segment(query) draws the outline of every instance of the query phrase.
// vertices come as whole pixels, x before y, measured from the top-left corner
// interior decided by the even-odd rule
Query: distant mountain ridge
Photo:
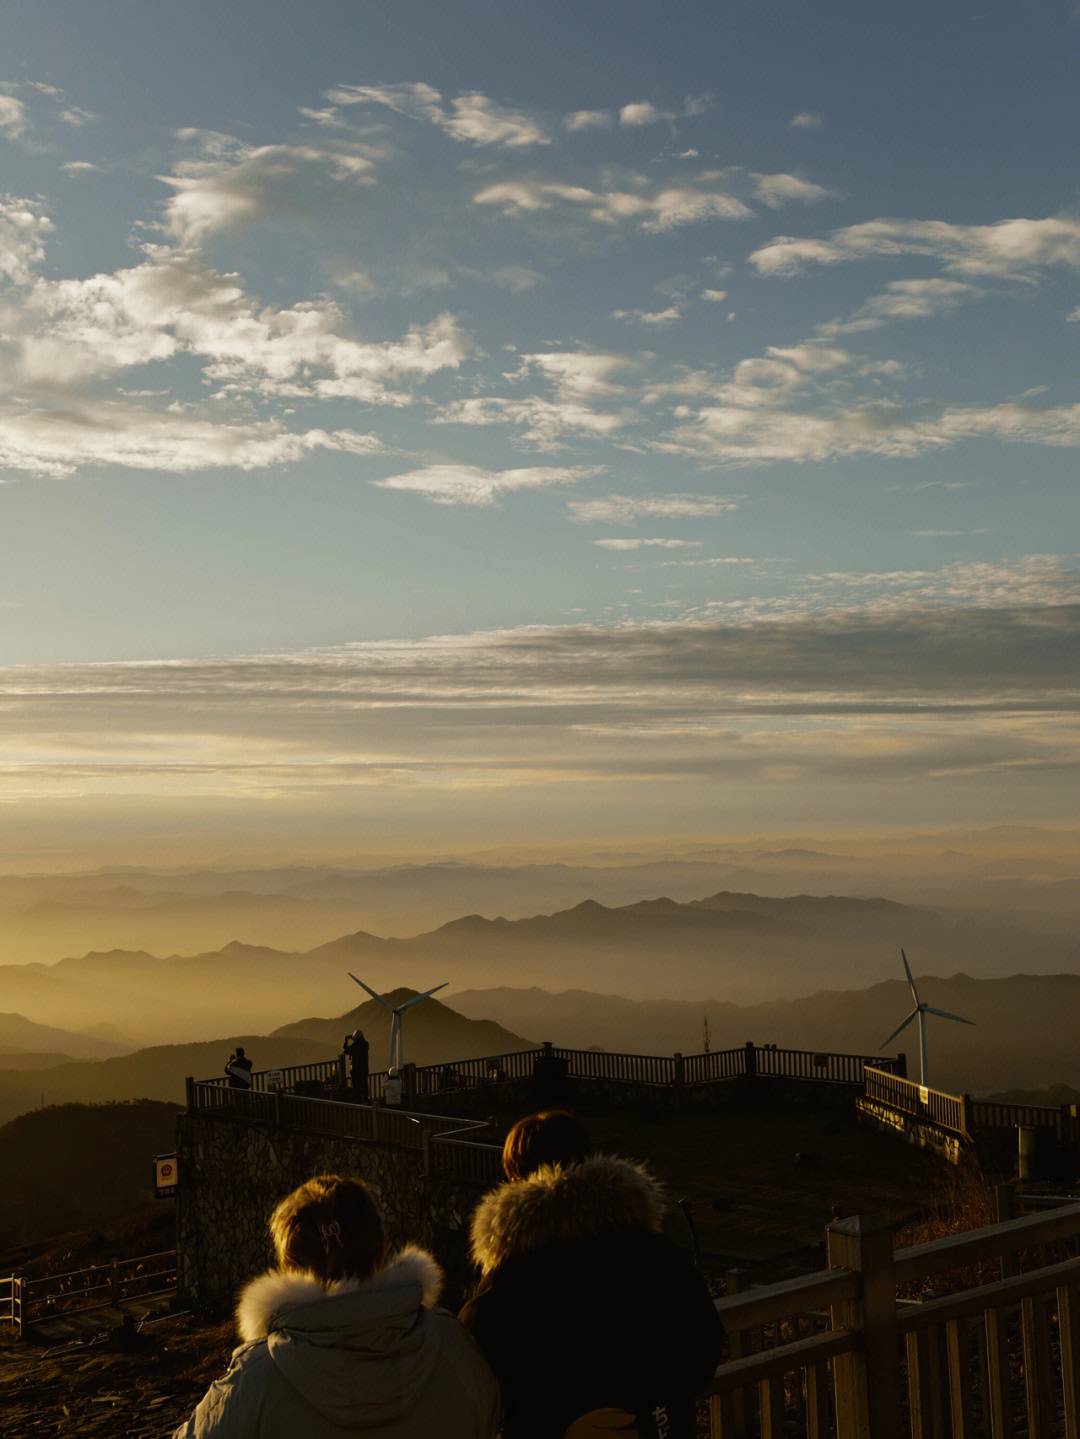
[[[965,920],[885,899],[796,895],[781,899],[723,891],[683,903],[664,896],[612,908],[588,899],[568,909],[516,919],[467,915],[411,938],[381,938],[362,929],[301,953],[232,941],[222,949],[186,956],[112,950],[41,964],[0,966],[0,990],[20,1013],[65,1028],[105,1022],[119,1025],[144,1043],[183,1040],[205,1033],[212,1015],[218,1028],[234,1032],[268,1032],[290,1021],[300,1003],[319,993],[326,1010],[344,1009],[354,994],[350,970],[381,991],[408,982],[419,989],[447,980],[455,991],[533,980],[550,990],[577,986],[638,999],[672,992],[740,1005],[804,997],[822,989],[856,989],[896,975],[901,945],[918,969],[973,972],[986,979],[1015,973],[1080,972],[1080,940],[1034,936],[1019,927],[976,918]]]

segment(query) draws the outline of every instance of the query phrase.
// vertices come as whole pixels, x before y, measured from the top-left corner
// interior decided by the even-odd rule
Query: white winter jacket
[[[213,1385],[173,1439],[405,1439],[493,1439],[499,1430],[500,1406],[498,1386],[472,1337],[454,1316],[435,1307],[444,1276],[427,1252],[409,1247],[367,1281],[344,1280],[327,1286],[308,1273],[271,1271],[252,1281],[243,1291],[236,1314],[242,1345],[234,1351],[229,1371]]]

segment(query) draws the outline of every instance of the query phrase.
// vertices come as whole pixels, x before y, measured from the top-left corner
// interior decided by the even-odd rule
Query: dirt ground
[[[824,1265],[823,1231],[835,1214],[869,1213],[896,1223],[931,1206],[942,1189],[947,1167],[932,1156],[899,1143],[841,1111],[762,1104],[709,1114],[648,1120],[624,1114],[585,1116],[599,1147],[644,1162],[664,1182],[673,1201],[685,1198],[698,1236],[704,1270],[715,1293],[723,1292],[726,1272],[743,1269],[745,1283],[764,1282]],[[211,1381],[225,1369],[236,1338],[231,1322],[211,1324],[187,1314],[147,1318],[139,1332],[110,1330],[105,1315],[89,1325],[80,1339],[18,1341],[0,1325],[0,1407],[4,1439],[35,1439],[48,1434],[93,1439],[164,1439],[188,1416]],[[690,1228],[676,1208],[671,1219],[671,1237],[689,1246]]]

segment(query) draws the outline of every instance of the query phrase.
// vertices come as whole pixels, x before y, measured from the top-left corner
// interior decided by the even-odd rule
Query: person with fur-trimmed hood
[[[494,1439],[500,1427],[499,1389],[474,1340],[451,1313],[435,1307],[444,1277],[431,1255],[410,1245],[391,1258],[381,1220],[367,1187],[358,1179],[321,1174],[279,1202],[269,1222],[279,1267],[254,1279],[243,1290],[236,1313],[242,1345],[234,1351],[229,1370],[211,1388],[173,1439],[434,1439]]]
[[[499,1380],[504,1407],[504,1439],[582,1439],[616,1431],[628,1439],[694,1439],[696,1395],[706,1389],[721,1357],[723,1328],[705,1283],[687,1255],[661,1233],[665,1204],[659,1185],[643,1168],[623,1159],[595,1153],[586,1128],[566,1111],[548,1111],[521,1119],[509,1132],[502,1155],[507,1182],[484,1197],[472,1218],[472,1257],[481,1274],[477,1292],[460,1313]]]

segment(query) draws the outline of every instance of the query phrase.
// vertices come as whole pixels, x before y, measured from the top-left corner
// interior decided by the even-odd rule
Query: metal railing
[[[176,1288],[176,1252],[171,1250],[129,1259],[116,1259],[108,1264],[34,1278],[14,1274],[0,1281],[0,1318],[16,1326],[21,1333],[35,1320],[47,1315],[83,1312],[118,1306],[126,1301],[147,1296],[165,1297]]]
[[[865,1067],[865,1094],[867,1099],[879,1102],[893,1109],[962,1137],[970,1135],[969,1098],[963,1095],[953,1095],[914,1083],[898,1075],[888,1073],[868,1063]]]

